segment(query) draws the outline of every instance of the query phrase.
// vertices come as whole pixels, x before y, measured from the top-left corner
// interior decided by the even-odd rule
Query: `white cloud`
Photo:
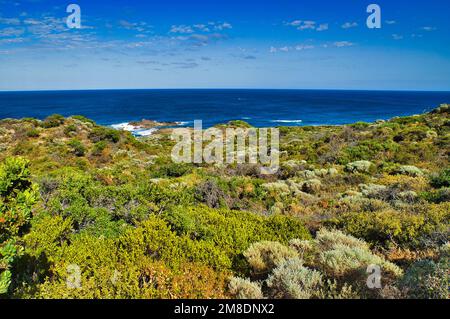
[[[329,29],[329,25],[327,24],[320,24],[318,28],[317,27],[316,31],[325,31]]]
[[[230,23],[226,22],[208,22],[208,24],[204,24],[184,25],[172,25],[171,30],[170,28],[170,33],[187,34],[191,34],[197,32],[201,32],[208,33],[214,30],[218,31],[222,31],[228,29],[232,29],[232,25]]]
[[[346,47],[354,46],[355,44],[351,42],[347,41],[336,41],[338,42],[334,42],[333,45],[334,46],[339,48]]]
[[[329,24],[325,23],[319,24],[315,21],[309,20],[293,20],[293,21],[283,23],[287,26],[295,27],[296,29],[301,31],[306,30],[308,30],[325,31],[329,29]]]
[[[20,20],[17,18],[4,18],[0,17],[0,24],[11,25],[20,25]]]
[[[392,34],[393,39],[396,40],[402,40],[404,38],[403,35],[396,34]]]
[[[348,22],[344,23],[341,27],[344,29],[347,29],[354,28],[358,26],[358,23],[354,22]]]
[[[431,31],[435,31],[436,29],[435,27],[427,26],[421,28],[422,30],[430,32]]]
[[[298,44],[298,45],[291,47],[293,46],[285,46],[277,48],[272,46],[270,49],[270,53],[283,52],[297,51],[310,50],[315,48],[315,46],[310,44]]]
[[[396,24],[396,21],[394,20],[388,20],[384,22],[387,24],[390,25]]]
[[[145,32],[147,27],[147,26],[146,22],[130,22],[126,20],[120,20],[119,23],[120,26],[125,29],[140,32]]]
[[[16,37],[20,36],[24,33],[24,29],[22,28],[16,28],[8,27],[10,28],[0,29],[0,37]]]
[[[192,27],[191,26],[181,25],[172,25],[171,30],[170,28],[170,33],[174,33],[187,34],[194,33],[194,31]]]
[[[229,23],[225,22],[217,25],[215,25],[215,29],[217,30],[232,29],[232,25]]]
[[[312,49],[316,48],[315,47],[314,45],[310,45],[300,44],[302,45],[297,45],[295,48],[295,50],[300,51]]]

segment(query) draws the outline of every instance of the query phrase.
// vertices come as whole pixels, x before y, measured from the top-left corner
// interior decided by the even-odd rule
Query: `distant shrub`
[[[450,105],[448,104],[441,104],[440,107],[437,108],[432,111],[431,113],[441,114],[448,113],[450,112]]]
[[[278,266],[287,259],[292,258],[297,256],[297,254],[294,250],[283,245],[277,242],[262,241],[264,242],[259,242],[252,245],[243,253],[247,261],[250,265],[254,272],[258,274],[263,273],[268,273]]]
[[[270,289],[270,297],[280,299],[309,299],[320,295],[320,292],[323,286],[323,277],[320,272],[306,268],[301,260],[297,258],[291,258],[293,259],[284,260],[273,272],[269,277],[267,281],[267,285]]]
[[[439,203],[450,202],[450,187],[446,187],[448,188],[442,188],[440,189],[422,193],[421,196],[423,198],[429,202],[439,204]]]
[[[179,177],[183,176],[192,172],[194,168],[192,164],[177,163],[169,162],[171,163],[166,163],[156,168],[157,169],[152,172],[152,177],[158,178],[169,177]]]
[[[348,126],[351,127],[355,129],[360,130],[368,128],[370,125],[369,123],[363,122],[359,122],[355,123]]]
[[[369,173],[374,166],[371,162],[367,161],[355,161],[357,162],[352,162],[346,165],[345,170],[352,173]]]
[[[195,193],[197,199],[203,202],[211,208],[228,207],[229,197],[217,184],[214,180],[209,180],[202,183],[196,187]]]
[[[260,284],[251,281],[247,279],[238,278],[233,276],[230,281],[228,288],[231,295],[238,299],[263,299],[263,295]]]
[[[39,137],[40,134],[38,130],[34,128],[29,130],[28,130],[26,134],[28,137],[33,138]]]
[[[335,219],[330,220],[324,224],[333,225],[356,237],[364,239],[372,244],[385,246],[394,241],[398,245],[414,247],[420,244],[421,239],[434,233],[444,231],[448,226],[448,221],[450,217],[447,203],[439,205],[431,205],[425,209],[420,213],[404,213],[395,211],[391,209],[377,212],[345,213]]]
[[[107,148],[108,144],[106,141],[100,141],[96,143],[95,143],[93,147],[92,154],[92,155],[96,156],[100,156],[105,149]]]
[[[446,168],[448,169],[444,169],[443,171],[436,175],[432,176],[430,183],[434,188],[450,187],[450,168]]]
[[[319,262],[324,271],[333,277],[338,277],[348,275],[353,275],[355,271],[363,274],[365,273],[368,266],[373,264],[378,265],[386,272],[398,277],[402,274],[402,270],[400,268],[393,264],[384,260],[383,258],[373,254],[369,249],[360,247],[353,247],[341,244],[335,244],[331,250],[327,250],[319,253]]]
[[[80,115],[73,115],[75,116],[71,116],[71,118],[78,120],[85,123],[89,123],[94,125],[96,124],[93,120],[89,119],[84,116]]]
[[[322,184],[320,180],[316,179],[312,179],[304,182],[302,186],[302,190],[307,193],[315,194],[319,192],[322,186]]]
[[[45,128],[51,128],[58,127],[63,124],[64,124],[65,120],[65,119],[62,115],[56,114],[52,115],[51,115],[45,119],[42,123],[42,126]]]
[[[69,143],[68,141],[68,146],[71,147],[73,154],[80,157],[85,155],[86,151],[86,147],[84,145],[80,140],[76,139],[72,139]]]
[[[103,127],[99,126],[92,129],[89,135],[89,138],[95,143],[101,141],[110,141],[114,143],[115,143],[119,142],[120,138],[120,132],[117,130],[111,128]]]
[[[335,245],[341,244],[349,247],[365,249],[366,251],[369,247],[368,244],[362,240],[356,238],[352,236],[347,235],[340,231],[336,230],[328,230],[324,228],[317,232],[315,240],[320,246],[323,250],[331,249]]]
[[[66,136],[70,136],[71,134],[72,133],[73,133],[77,131],[77,129],[76,125],[72,124],[69,125],[64,128],[64,133]]]
[[[418,299],[449,299],[449,276],[448,272],[449,268],[448,259],[436,263],[430,260],[422,260],[415,262],[412,266],[408,268],[404,276],[400,281],[400,287],[405,289],[409,298]]]
[[[424,175],[423,171],[418,168],[414,166],[408,165],[403,165],[405,166],[401,166],[394,172],[398,174],[406,175],[414,177],[419,177]]]

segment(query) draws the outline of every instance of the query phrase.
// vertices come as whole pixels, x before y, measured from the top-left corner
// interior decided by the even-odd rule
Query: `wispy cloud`
[[[198,63],[194,62],[174,62],[170,64],[176,67],[176,68],[185,69],[189,69],[196,68],[200,66]]]
[[[17,37],[23,35],[24,31],[25,32],[23,28],[19,28],[9,27],[8,28],[0,29],[0,37]]]
[[[0,17],[0,24],[10,25],[14,25],[16,26],[21,24],[20,19],[16,18],[4,18]]]
[[[354,28],[358,26],[358,23],[356,22],[348,22],[344,23],[341,27],[341,28],[346,29]]]
[[[421,30],[427,31],[429,32],[437,30],[437,29],[436,27],[428,26],[424,26],[426,27],[422,27]]]
[[[392,34],[392,38],[395,40],[400,40],[404,39],[404,36],[402,35],[396,34]]]
[[[301,31],[306,30],[324,31],[329,29],[329,24],[325,23],[320,24],[315,21],[309,20],[292,20],[294,21],[284,23],[286,26],[295,27],[296,29]]]
[[[290,46],[276,47],[272,46],[269,51],[271,53],[282,52],[299,51],[310,50],[315,48],[315,46],[311,44],[299,44],[294,46]]]
[[[125,20],[119,20],[118,24],[119,24],[120,27],[125,29],[128,30],[136,31],[141,33],[144,32],[148,32],[150,28],[152,28],[153,27],[147,24],[147,23],[142,21],[140,22],[132,22]]]
[[[168,32],[172,33],[185,34],[191,34],[197,32],[209,33],[210,32],[227,30],[228,29],[232,29],[232,25],[230,23],[226,22],[209,22],[205,24],[202,23],[190,25],[172,25],[170,31]]]
[[[333,43],[333,46],[340,48],[346,47],[350,47],[355,45],[355,43],[347,41],[337,41]]]

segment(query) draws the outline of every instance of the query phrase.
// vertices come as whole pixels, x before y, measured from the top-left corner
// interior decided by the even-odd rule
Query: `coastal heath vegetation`
[[[240,164],[172,163],[171,152],[174,145],[170,129],[160,129],[150,136],[137,138],[130,133],[101,126],[82,116],[63,117],[55,114],[45,119],[3,119],[0,125],[0,298],[290,298],[328,298],[332,299],[361,298],[448,298],[448,270],[450,203],[450,118],[448,105],[443,105],[430,113],[381,121],[338,126],[298,127],[280,127],[280,168],[275,174],[263,175],[258,164]],[[366,271],[373,265],[379,266],[381,286],[375,288],[367,284],[371,274]],[[248,124],[239,122],[221,125],[221,129],[235,125],[246,128]]]

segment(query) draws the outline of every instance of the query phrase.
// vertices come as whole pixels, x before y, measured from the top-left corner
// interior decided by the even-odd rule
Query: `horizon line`
[[[0,90],[0,93],[40,92],[74,92],[97,91],[168,91],[177,91],[188,90],[193,91],[220,90],[225,91],[240,90],[269,91],[344,91],[367,92],[425,92],[446,93],[450,93],[450,89],[446,90],[408,89],[354,89],[332,88],[326,88],[322,89],[318,88],[95,88],[93,89],[37,89],[23,90],[19,89],[9,90]]]

